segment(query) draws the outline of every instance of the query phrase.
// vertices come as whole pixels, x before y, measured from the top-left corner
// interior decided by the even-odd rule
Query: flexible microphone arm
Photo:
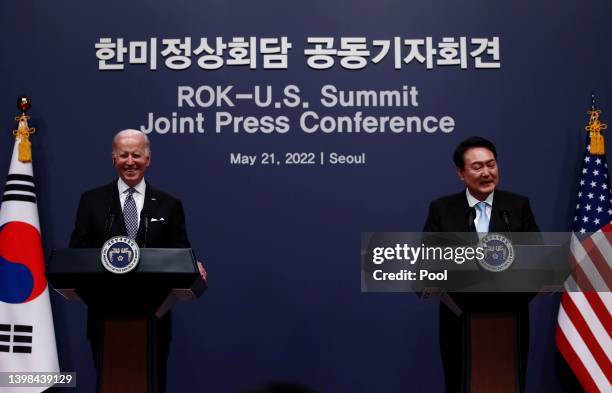
[[[141,222],[145,223],[144,224],[144,233],[143,244],[143,248],[146,248],[147,246],[148,227],[149,221],[149,214],[143,211],[142,214]]]
[[[505,225],[505,228],[509,238],[513,243],[513,240],[511,234],[510,224],[509,217],[509,212],[506,210],[502,210],[500,213],[502,219]]]
[[[106,217],[105,227],[104,234],[104,241],[105,241],[109,238],[110,234],[110,232],[114,223],[116,215],[111,211],[111,207],[109,207]]]
[[[468,215],[468,227],[471,233],[476,231],[474,221],[476,217],[476,211],[474,207],[470,207]]]

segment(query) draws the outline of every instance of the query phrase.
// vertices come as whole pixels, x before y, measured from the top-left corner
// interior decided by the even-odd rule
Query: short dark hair
[[[477,136],[472,136],[460,142],[454,152],[453,156],[453,160],[457,168],[462,169],[465,167],[464,154],[468,149],[478,147],[482,147],[487,149],[491,151],[497,160],[497,152],[494,144],[490,141],[484,138]]]

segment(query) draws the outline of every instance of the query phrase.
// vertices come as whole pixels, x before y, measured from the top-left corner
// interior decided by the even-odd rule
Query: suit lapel
[[[156,190],[146,181],[146,188],[143,208],[141,214],[141,220],[137,234],[136,238],[139,245],[144,244],[144,236],[147,223],[145,223],[145,220],[151,221],[150,220],[156,212],[158,202],[158,198]]]
[[[154,216],[151,216],[156,213],[156,211],[159,200],[158,193],[147,181],[146,186],[145,199],[143,209],[144,212],[148,215],[149,219]]]
[[[455,226],[458,230],[457,236],[461,237],[461,244],[475,244],[479,241],[475,231],[475,225],[470,223],[470,213],[471,209],[468,203],[467,197],[465,191],[457,194],[457,203],[454,205],[457,206],[457,211],[453,215],[457,221],[455,222]]]
[[[503,220],[501,212],[508,209],[504,205],[503,200],[499,197],[500,193],[496,191],[493,196],[493,202],[489,226],[489,232],[506,232],[505,224]]]
[[[475,228],[474,225],[470,225],[470,209],[465,192],[461,192],[458,197],[460,201],[458,205],[460,209],[455,216],[459,220],[456,224],[458,228],[461,228],[461,232],[475,232]]]
[[[113,227],[111,231],[111,236],[127,236],[127,230],[125,224],[119,196],[118,187],[117,183],[118,179],[116,179],[111,183],[112,205],[112,210],[116,217],[114,221]]]

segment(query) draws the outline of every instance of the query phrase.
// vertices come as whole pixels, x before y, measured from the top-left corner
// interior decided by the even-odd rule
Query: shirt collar
[[[144,177],[137,185],[133,187],[136,191],[138,193],[143,195],[144,197],[146,190],[146,183],[144,179]],[[119,195],[121,195],[125,192],[130,188],[120,177],[117,182]]]
[[[471,194],[467,188],[466,189],[466,195],[469,207],[473,207],[481,201],[476,198]],[[487,203],[488,205],[492,207],[494,191],[492,191],[483,202]]]

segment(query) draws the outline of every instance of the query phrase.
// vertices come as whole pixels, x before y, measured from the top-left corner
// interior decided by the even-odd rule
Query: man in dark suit
[[[136,240],[140,247],[169,248],[191,248],[186,231],[184,212],[180,200],[154,188],[144,180],[144,174],[151,162],[151,154],[149,140],[145,134],[137,130],[125,130],[118,133],[113,139],[112,154],[113,163],[120,178],[107,185],[85,192],[81,197],[77,212],[75,226],[70,239],[70,248],[99,248],[110,238],[116,236],[128,236]],[[159,364],[158,366],[161,391],[165,389],[166,364],[171,336],[171,317],[169,312],[156,322]],[[90,311],[88,317],[88,337],[91,341],[96,367],[99,363],[98,344],[95,339],[100,323],[97,313]],[[197,262],[202,278],[206,280],[206,273],[201,263]]]
[[[492,142],[480,137],[471,137],[461,142],[455,150],[453,157],[458,177],[466,185],[466,190],[434,201],[430,204],[429,212],[423,232],[455,232],[459,233],[478,232],[539,232],[527,198],[513,193],[497,190],[499,175],[497,163],[497,152]],[[517,316],[519,325],[517,330],[520,350],[519,361],[520,390],[524,390],[524,379],[529,337],[528,310],[529,294],[501,294],[493,296],[486,294],[454,293],[451,297],[462,312],[459,316],[446,305],[440,305],[440,344],[447,392],[457,393],[465,391],[467,379],[465,338],[466,324],[470,313],[509,312]],[[478,240],[475,233],[472,240]]]

